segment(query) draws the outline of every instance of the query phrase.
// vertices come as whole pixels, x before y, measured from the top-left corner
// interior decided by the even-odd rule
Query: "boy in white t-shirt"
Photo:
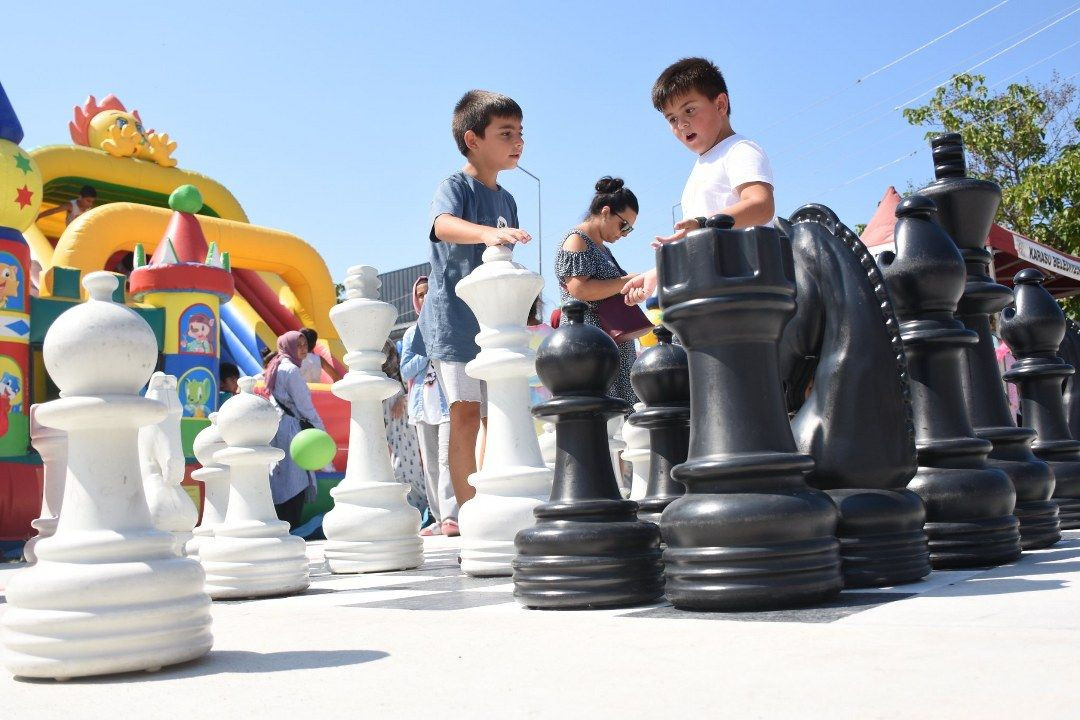
[[[663,113],[676,137],[698,156],[682,194],[683,219],[675,224],[675,233],[666,237],[656,237],[655,245],[683,238],[689,231],[703,226],[706,218],[721,213],[734,217],[736,228],[772,223],[775,212],[771,165],[763,150],[754,142],[734,132],[730,122],[730,101],[724,76],[713,63],[703,58],[687,58],[674,63],[662,72],[652,90],[653,105]],[[627,304],[641,303],[656,290],[656,272],[655,268],[629,281],[623,288]]]

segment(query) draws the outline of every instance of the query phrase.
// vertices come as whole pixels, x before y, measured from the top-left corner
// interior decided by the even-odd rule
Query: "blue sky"
[[[1011,0],[971,24],[860,82],[855,82],[1000,2],[721,2],[675,5],[654,2],[396,3],[192,1],[155,7],[72,3],[18,3],[4,9],[5,60],[2,80],[27,132],[23,147],[70,142],[67,127],[73,105],[114,92],[148,124],[177,140],[180,166],[212,176],[230,188],[255,223],[295,232],[317,248],[338,280],[349,265],[363,263],[387,270],[427,260],[428,205],[437,182],[463,165],[448,131],[452,106],[466,89],[477,87],[508,93],[523,106],[526,144],[522,165],[542,179],[543,262],[549,301],[559,296],[550,271],[556,246],[586,208],[596,179],[605,174],[621,176],[640,198],[642,210],[635,232],[613,248],[627,271],[643,270],[653,262],[648,240],[670,230],[672,212],[694,158],[670,133],[648,98],[658,72],[681,56],[704,55],[719,64],[730,86],[734,129],[759,141],[773,161],[778,211],[786,215],[805,202],[825,202],[849,225],[868,221],[887,185],[922,184],[933,172],[921,129],[908,126],[895,108],[958,73],[1003,52],[978,68],[989,81],[1046,81],[1054,69],[1068,77],[1080,70],[1080,12],[1038,32],[1080,6],[1066,0]],[[523,226],[538,235],[536,182],[518,171],[500,178],[518,200]],[[515,255],[536,270],[539,247],[535,242]]]

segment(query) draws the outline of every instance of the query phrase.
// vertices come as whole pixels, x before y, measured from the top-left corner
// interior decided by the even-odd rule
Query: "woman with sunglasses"
[[[605,176],[598,181],[586,217],[566,235],[555,259],[555,271],[560,283],[562,304],[571,298],[585,302],[588,307],[584,316],[587,323],[600,327],[596,309],[599,302],[621,293],[622,287],[637,275],[625,273],[607,246],[630,234],[639,211],[638,199],[624,184],[622,179]],[[619,373],[608,394],[634,404],[637,399],[630,382],[630,372],[636,356],[634,342],[628,341],[619,345],[621,360]]]

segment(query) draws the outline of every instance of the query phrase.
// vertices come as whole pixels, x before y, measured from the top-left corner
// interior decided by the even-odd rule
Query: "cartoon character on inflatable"
[[[68,124],[73,141],[77,144],[102,150],[116,157],[134,157],[152,161],[164,167],[174,167],[178,162],[170,156],[178,145],[170,140],[168,134],[145,129],[137,110],[129,112],[115,95],[109,93],[100,104],[92,94],[83,106],[75,108],[73,121]]]

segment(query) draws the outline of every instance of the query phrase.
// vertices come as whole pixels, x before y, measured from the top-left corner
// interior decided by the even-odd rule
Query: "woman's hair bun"
[[[613,193],[624,187],[624,181],[620,178],[613,178],[609,176],[603,176],[595,185],[596,193],[606,194]]]

